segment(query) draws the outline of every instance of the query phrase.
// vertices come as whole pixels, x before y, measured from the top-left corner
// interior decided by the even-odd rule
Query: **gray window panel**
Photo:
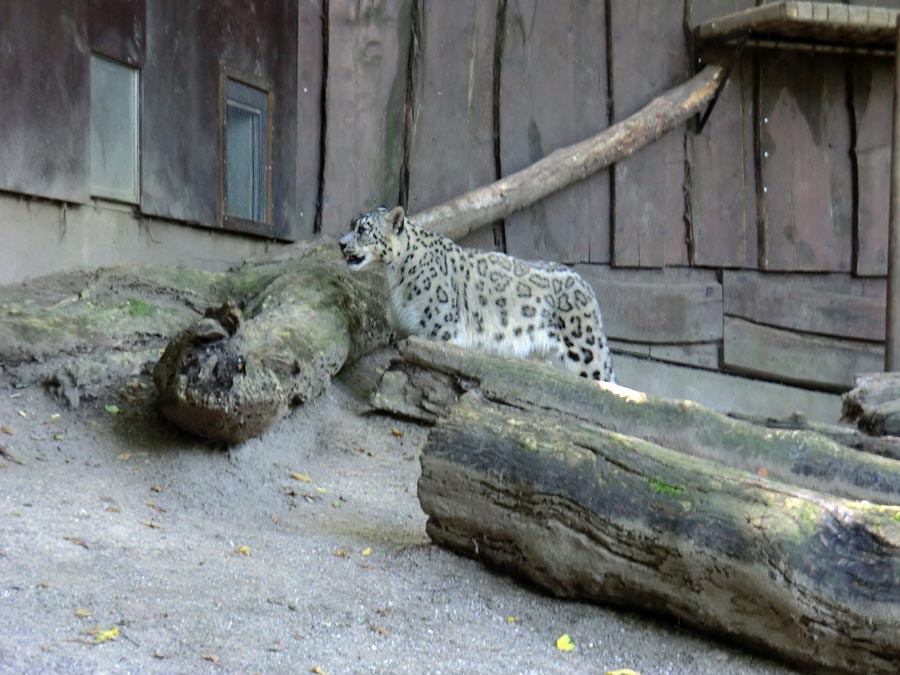
[[[92,55],[90,71],[91,81],[91,195],[134,203],[138,202],[139,170],[138,70],[96,55]]]
[[[226,85],[226,122],[225,144],[226,180],[225,193],[226,215],[256,222],[267,222],[268,176],[268,145],[267,110],[268,98],[266,92],[228,78]]]

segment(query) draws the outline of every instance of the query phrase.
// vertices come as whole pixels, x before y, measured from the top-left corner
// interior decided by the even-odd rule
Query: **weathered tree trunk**
[[[547,410],[685,453],[794,484],[853,499],[863,499],[882,504],[900,504],[900,462],[860,452],[812,431],[768,429],[724,415],[693,402],[662,399],[612,385],[600,386],[575,378],[549,365],[517,359],[507,359],[414,338],[400,343],[402,359],[386,373],[372,401],[375,408],[432,423],[446,415],[462,391],[477,385],[488,398],[510,405]]]
[[[842,395],[842,417],[848,421],[857,421],[867,412],[883,404],[900,399],[900,373],[890,373],[878,372],[857,375],[854,388]]]
[[[811,421],[802,413],[795,413],[783,418],[771,418],[752,416],[733,411],[728,413],[729,417],[745,421],[771,429],[812,431],[829,438],[839,444],[856,450],[900,461],[900,437],[890,436],[874,436],[844,424],[828,424]]]
[[[855,387],[843,395],[842,415],[846,421],[857,421],[859,429],[867,434],[878,437],[900,437],[900,373],[889,372],[887,373],[872,373],[860,375],[856,378]]]
[[[108,395],[109,388],[153,367],[163,412],[183,429],[207,438],[235,443],[261,433],[296,404],[318,394],[345,363],[389,342],[382,277],[374,270],[351,274],[332,242],[321,242],[294,248],[287,259],[245,264],[232,272],[218,273],[159,267],[118,267],[51,277],[0,292],[0,365],[22,384],[46,382],[76,407],[82,399]]]
[[[202,437],[236,443],[261,434],[296,405],[318,395],[341,368],[371,350],[387,343],[391,334],[385,314],[386,301],[381,276],[370,271],[352,275],[334,245],[321,241],[299,261],[242,269],[231,282],[248,283],[253,291],[240,297],[241,309],[230,300],[180,333],[169,345],[153,371],[163,413],[180,427]],[[260,274],[267,279],[259,284]]]
[[[641,439],[666,430],[683,450],[719,442],[720,456],[772,457],[770,450],[788,453],[794,448],[829,447],[830,442],[809,432],[769,432],[716,415],[697,406],[646,398],[632,391],[580,381],[540,364],[488,358],[456,348],[411,340],[401,348],[407,363],[393,365],[374,401],[378,406],[437,422],[424,447],[418,494],[428,518],[427,532],[435,542],[531,580],[559,596],[594,600],[676,616],[680,621],[823,672],[895,673],[900,650],[900,508],[849,501],[794,487],[673,449],[666,435],[656,443]],[[623,420],[633,416],[638,421],[623,432]]]

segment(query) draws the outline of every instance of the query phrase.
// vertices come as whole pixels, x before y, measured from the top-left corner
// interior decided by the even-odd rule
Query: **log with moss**
[[[497,357],[444,344],[410,338],[399,345],[401,358],[385,374],[372,402],[375,408],[432,424],[448,414],[461,392],[477,385],[487,397],[510,405],[546,410],[702,458],[730,465],[735,468],[852,499],[864,499],[879,503],[900,505],[900,461],[861,452],[824,435],[808,430],[770,429],[730,417],[691,401],[663,399],[613,385],[598,386],[572,377],[564,371],[539,362]]]
[[[377,407],[435,423],[422,452],[418,495],[428,517],[427,532],[434,542],[529,580],[562,597],[585,599],[670,615],[684,623],[821,672],[896,673],[900,646],[900,507],[847,500],[773,480],[773,472],[787,470],[793,482],[794,453],[815,465],[825,457],[845,454],[831,441],[810,432],[775,432],[727,418],[694,404],[650,398],[613,385],[596,385],[537,363],[491,358],[453,347],[412,340],[402,346],[404,360],[393,365],[373,399]],[[832,481],[830,487],[875,496],[879,491]],[[736,467],[770,467],[768,478]],[[888,468],[891,460],[878,460],[877,465]]]
[[[292,249],[286,259],[244,264],[233,271],[217,273],[175,268],[120,266],[87,273],[60,274],[0,291],[0,363],[19,385],[47,383],[75,407],[85,398],[96,397],[130,377],[153,370],[163,412],[181,428],[210,439],[234,443],[260,434],[295,405],[319,394],[342,365],[388,342],[391,334],[385,318],[382,278],[375,272],[350,273],[333,244],[321,241]]]

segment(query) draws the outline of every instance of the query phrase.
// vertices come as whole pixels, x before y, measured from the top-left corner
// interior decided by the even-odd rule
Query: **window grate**
[[[232,79],[226,79],[225,152],[225,212],[227,216],[258,222],[267,222],[268,188],[268,93]]]

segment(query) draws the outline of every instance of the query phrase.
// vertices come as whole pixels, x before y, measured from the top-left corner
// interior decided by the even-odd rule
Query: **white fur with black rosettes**
[[[524,261],[501,253],[462,249],[451,240],[418,227],[399,207],[389,212],[384,207],[362,215],[353,221],[353,229],[341,239],[341,249],[352,268],[359,269],[376,260],[385,264],[391,318],[400,332],[507,355],[537,357],[557,362],[578,375],[597,380],[616,382],[598,303],[592,288],[576,272],[561,264],[539,261]]]

